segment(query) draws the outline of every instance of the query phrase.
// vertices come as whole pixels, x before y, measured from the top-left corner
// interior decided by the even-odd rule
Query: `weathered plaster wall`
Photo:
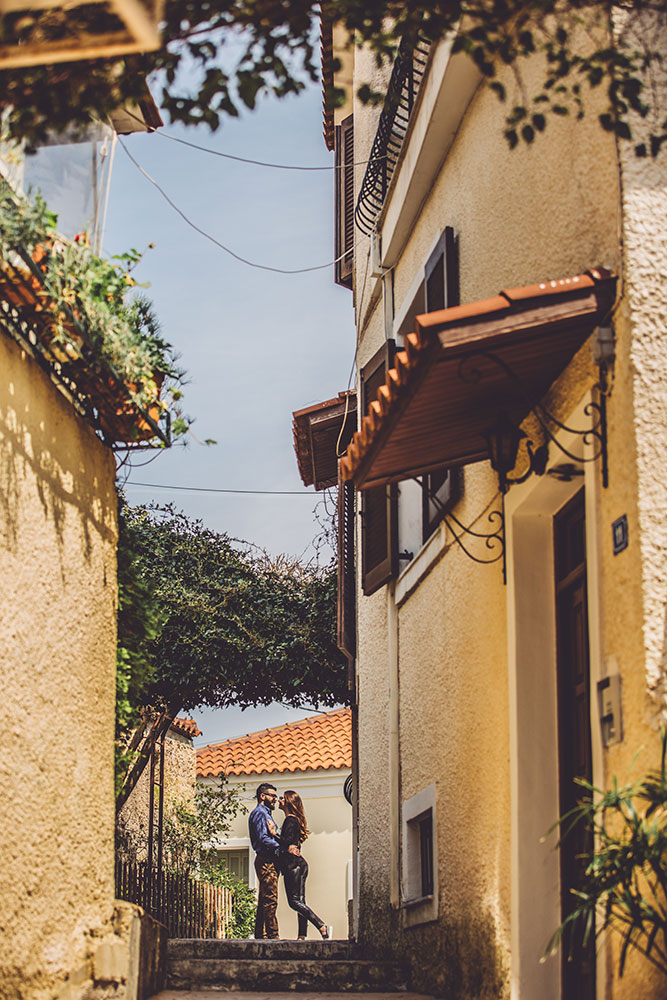
[[[115,686],[116,517],[113,457],[29,357],[5,336],[0,336],[0,539],[3,609],[0,627],[3,695],[0,707],[0,793],[4,807],[0,839],[0,992],[9,999],[50,1000],[63,987],[73,999],[91,987],[89,958],[100,938],[113,930],[113,753]]]
[[[601,490],[597,464],[587,476],[595,522],[589,529],[596,558],[596,578],[589,586],[596,781],[625,774],[641,744],[657,745],[649,723],[657,705],[648,697],[648,687],[665,711],[665,623],[664,556],[667,545],[661,437],[667,425],[664,384],[667,265],[664,237],[667,220],[667,166],[662,160],[636,160],[630,146],[622,150],[623,193],[615,141],[598,127],[593,102],[584,121],[553,121],[532,147],[509,151],[502,136],[502,108],[488,91],[479,90],[466,113],[453,146],[424,202],[393,272],[394,311],[398,313],[438,236],[446,224],[456,227],[460,241],[462,302],[494,295],[499,289],[570,275],[600,264],[623,276],[625,297],[616,315],[617,359],[609,412],[610,488]],[[497,567],[474,566],[451,546],[399,610],[401,801],[435,781],[438,787],[439,923],[401,930],[400,915],[389,906],[387,845],[388,807],[383,780],[389,768],[386,607],[378,595],[360,599],[359,618],[361,933],[366,941],[412,956],[417,985],[450,997],[504,996],[509,989],[511,904],[510,881],[510,760],[506,599]],[[618,668],[623,676],[624,743],[602,751],[595,702],[595,681]],[[598,377],[587,343],[549,393],[548,405],[562,418],[572,412]],[[372,354],[385,326],[380,302],[374,306],[363,241],[357,256],[357,319],[361,326],[360,364]],[[494,501],[497,485],[487,465],[465,469],[465,495],[456,512],[465,525],[477,519]],[[659,996],[646,965],[634,962],[619,985],[601,959],[612,997]],[[617,557],[611,551],[611,523],[624,512],[629,518],[631,545]],[[360,158],[371,142],[376,120],[357,107]],[[392,182],[393,198],[403,197],[400,171]]]
[[[191,737],[170,728],[165,744],[165,808],[168,812],[177,801],[192,802],[194,797],[196,764],[196,754]],[[150,764],[144,771],[120,813],[118,824],[124,843],[127,847],[132,858],[142,862],[147,856],[150,795]],[[156,759],[156,780],[159,773],[159,744]]]

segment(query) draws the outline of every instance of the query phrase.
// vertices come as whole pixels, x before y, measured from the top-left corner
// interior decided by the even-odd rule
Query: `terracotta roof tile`
[[[275,773],[351,767],[351,713],[349,708],[343,708],[197,749],[197,777],[217,776],[221,774],[234,775]]]
[[[517,349],[531,361],[532,354],[544,356],[545,378],[550,364],[552,379],[559,373],[580,344],[613,305],[615,283],[609,271],[599,267],[579,275],[501,291],[495,297],[417,316],[414,331],[406,336],[403,350],[396,353],[393,366],[369,407],[340,462],[343,481],[354,480],[359,489],[417,475],[446,464],[463,464],[484,459],[487,446],[474,421],[487,419],[473,393],[477,380],[469,379],[462,402],[455,396],[456,380],[444,363],[451,357],[453,373],[459,372],[461,357],[502,349],[502,338],[511,348],[521,340],[529,345]],[[544,321],[542,331],[540,318],[552,310],[555,320]],[[422,441],[424,454],[415,456],[417,440]],[[461,442],[462,432],[468,429],[470,441]],[[487,398],[496,405],[497,399],[489,390]],[[564,345],[560,347],[558,330],[562,330]],[[516,386],[510,385],[513,396],[517,394]],[[553,359],[546,351],[551,344]]]
[[[169,727],[192,737],[196,737],[202,735],[194,719],[190,718],[186,718],[176,717],[173,721],[171,727]]]

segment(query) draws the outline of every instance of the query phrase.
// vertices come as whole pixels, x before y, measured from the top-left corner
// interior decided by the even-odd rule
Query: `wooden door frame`
[[[507,604],[511,806],[510,890],[511,894],[511,1000],[561,1000],[560,960],[556,957],[540,965],[539,960],[551,934],[560,921],[560,866],[554,838],[540,845],[540,839],[558,816],[559,804],[553,534],[553,516],[585,485],[590,686],[593,692],[602,673],[600,627],[598,510],[601,490],[597,462],[583,465],[584,476],[565,484],[548,475],[532,477],[506,494]],[[595,699],[591,699],[593,781],[601,781],[603,751]],[[585,408],[591,397],[587,395],[565,420],[573,426],[585,426]],[[598,954],[598,996],[604,995],[605,957],[603,949]],[[560,455],[551,448],[550,465],[560,462]],[[563,444],[571,449],[578,445],[563,434]]]

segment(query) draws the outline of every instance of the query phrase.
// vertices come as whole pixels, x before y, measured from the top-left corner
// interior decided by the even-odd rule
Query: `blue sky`
[[[298,275],[275,274],[240,264],[188,227],[117,145],[103,248],[108,255],[153,244],[134,275],[147,283],[165,337],[176,347],[191,380],[185,389],[184,409],[197,420],[192,430],[199,439],[214,438],[218,444],[207,448],[191,440],[188,446],[161,453],[150,464],[133,469],[126,490],[129,503],[171,502],[212,528],[259,545],[274,553],[312,556],[311,541],[319,530],[312,513],[318,497],[301,484],[292,445],[291,413],[295,409],[326,399],[347,387],[354,353],[354,333],[351,292],[333,284],[333,267]],[[173,142],[159,134],[126,136],[127,149],[192,221],[236,252],[258,263],[290,269],[324,264],[333,260],[333,170],[306,172],[269,169],[229,161]],[[256,111],[225,122],[215,135],[204,128],[165,127],[164,132],[226,153],[277,163],[333,167],[333,155],[326,150],[322,136],[321,91],[315,84],[299,97],[265,101]],[[309,714],[272,708],[200,715],[201,742],[210,742]],[[247,496],[187,492],[133,486],[132,482],[231,489],[305,491],[309,496]]]

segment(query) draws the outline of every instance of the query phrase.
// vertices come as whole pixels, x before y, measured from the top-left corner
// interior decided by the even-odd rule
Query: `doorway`
[[[555,578],[559,780],[559,807],[561,816],[573,809],[585,792],[575,779],[592,780],[592,748],[591,743],[589,637],[587,599],[586,536],[584,490],[580,490],[554,517],[554,572]],[[592,932],[587,943],[573,942],[568,955],[566,947],[562,949],[562,1000],[595,1000],[595,936]],[[561,919],[565,920],[574,906],[573,890],[581,888],[586,868],[582,856],[590,851],[591,841],[586,831],[574,829],[560,846],[561,892]]]

